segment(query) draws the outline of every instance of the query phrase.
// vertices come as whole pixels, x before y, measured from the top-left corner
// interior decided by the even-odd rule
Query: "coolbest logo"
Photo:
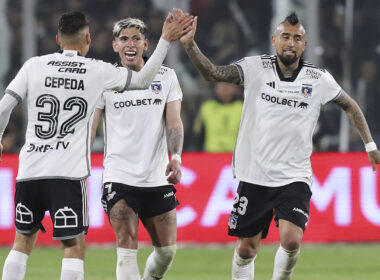
[[[285,106],[292,107],[296,108],[307,109],[309,104],[304,102],[298,102],[300,101],[290,99],[273,96],[270,95],[265,93],[262,93],[261,96],[262,99],[266,101],[271,103],[280,105]]]
[[[132,107],[144,106],[155,105],[161,105],[162,103],[162,99],[157,99],[159,98],[154,99],[152,98],[143,98],[145,99],[128,100],[122,101],[118,101],[114,103],[114,108],[117,109]]]

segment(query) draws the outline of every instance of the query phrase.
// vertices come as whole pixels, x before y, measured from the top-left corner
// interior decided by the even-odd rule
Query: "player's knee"
[[[160,261],[164,264],[167,265],[171,264],[175,256],[176,252],[176,245],[170,245],[172,246],[158,247],[154,247],[155,252]]]
[[[301,242],[298,238],[294,238],[289,236],[290,237],[284,238],[286,239],[281,240],[281,246],[285,249],[289,251],[299,250],[298,249],[300,248]]]
[[[249,246],[239,246],[237,249],[238,254],[241,258],[246,259],[251,259],[256,257],[258,250],[257,248]]]
[[[117,247],[124,248],[137,248],[137,229],[129,229],[129,230],[121,232],[117,232],[116,235],[117,243]]]
[[[78,238],[69,239],[65,240],[61,240],[61,242],[64,252],[64,257],[73,258],[78,258],[82,259],[84,258],[85,246],[84,237],[82,236]]]

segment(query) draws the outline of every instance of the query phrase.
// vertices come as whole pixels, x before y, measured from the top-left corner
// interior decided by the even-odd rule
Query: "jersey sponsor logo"
[[[40,152],[45,153],[48,151],[55,150],[59,150],[61,149],[66,150],[70,144],[70,142],[60,141],[59,141],[54,145],[44,144],[38,145],[40,144],[29,143],[29,146],[26,152],[30,153],[31,152]]]
[[[285,106],[297,108],[298,107],[303,109],[307,109],[309,104],[304,102],[298,102],[300,101],[285,98],[275,97],[277,96],[272,96],[268,94],[264,93],[262,93],[261,96],[262,99],[268,102],[272,102],[271,103]]]
[[[267,85],[273,88],[275,88],[275,81],[270,82],[266,83]]]
[[[162,85],[158,83],[153,83],[152,85],[151,83],[151,87],[152,91],[156,94],[159,94],[162,90]]]
[[[306,84],[302,84],[301,91],[302,95],[306,98],[307,98],[311,97],[312,93],[312,85]]]
[[[24,205],[22,203],[18,203],[15,210],[16,214],[16,220],[18,223],[29,224],[33,223],[33,214],[31,210],[30,210]]]
[[[77,227],[78,225],[78,219],[77,215],[72,208],[66,206],[63,208],[61,208],[57,210],[54,216],[54,227],[57,228],[70,228]]]
[[[145,99],[128,100],[115,102],[114,104],[114,108],[116,109],[120,109],[126,107],[146,106],[153,105],[161,105],[162,103],[162,99],[157,99],[147,98],[143,98]]]
[[[156,72],[160,75],[164,75],[168,70],[167,68],[160,68],[158,72]]]
[[[310,77],[312,79],[319,79],[322,75],[321,73],[315,70],[311,69],[307,68],[309,69],[306,69],[306,76]]]
[[[82,74],[86,73],[87,69],[81,67],[86,64],[85,63],[72,61],[50,61],[46,64],[49,66],[54,66],[59,67],[58,70],[58,72],[69,73],[73,73]],[[73,56],[73,54],[69,53],[65,55],[68,56],[70,55]]]
[[[45,87],[52,88],[61,88],[75,90],[80,90],[84,91],[84,84],[83,80],[72,79],[68,78],[54,77],[47,76],[45,79]]]
[[[269,69],[273,68],[271,60],[263,60],[262,63],[263,68],[265,69]]]

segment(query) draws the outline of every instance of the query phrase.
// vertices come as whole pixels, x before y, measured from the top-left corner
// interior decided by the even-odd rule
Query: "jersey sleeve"
[[[329,72],[325,71],[327,72],[323,74],[321,78],[321,90],[322,96],[321,103],[324,105],[337,97],[342,89]]]
[[[178,79],[173,69],[171,72],[171,82],[166,103],[168,103],[177,100],[182,100],[183,95],[182,92]]]
[[[104,109],[105,107],[105,92],[103,92],[100,96],[97,102],[96,107],[96,108],[100,109]]]
[[[26,61],[15,77],[8,86],[5,91],[5,93],[9,94],[14,97],[17,101],[19,104],[23,101],[27,94],[28,84],[28,77],[27,70],[31,62],[31,60]]]
[[[127,69],[123,67],[116,67],[110,63],[102,62],[103,64],[103,72],[104,84],[103,86],[104,90],[114,90],[120,92],[124,90],[130,82],[132,74],[132,71]]]
[[[240,84],[245,86],[249,83],[253,81],[253,78],[258,76],[258,72],[261,71],[262,67],[262,63],[260,61],[260,56],[253,56],[249,57],[246,57],[232,64],[237,67],[241,78],[241,82]]]

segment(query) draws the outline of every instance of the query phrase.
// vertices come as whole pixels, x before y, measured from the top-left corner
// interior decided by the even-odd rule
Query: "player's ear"
[[[91,41],[91,38],[90,33],[86,33],[85,37],[86,39],[86,44],[89,45],[90,45]]]
[[[57,33],[56,37],[56,41],[57,45],[61,47],[61,43],[59,35]]]
[[[148,39],[145,39],[144,42],[144,51],[147,51],[148,49],[149,42]]]
[[[115,53],[118,53],[118,46],[116,40],[113,40],[112,42],[112,46]]]

